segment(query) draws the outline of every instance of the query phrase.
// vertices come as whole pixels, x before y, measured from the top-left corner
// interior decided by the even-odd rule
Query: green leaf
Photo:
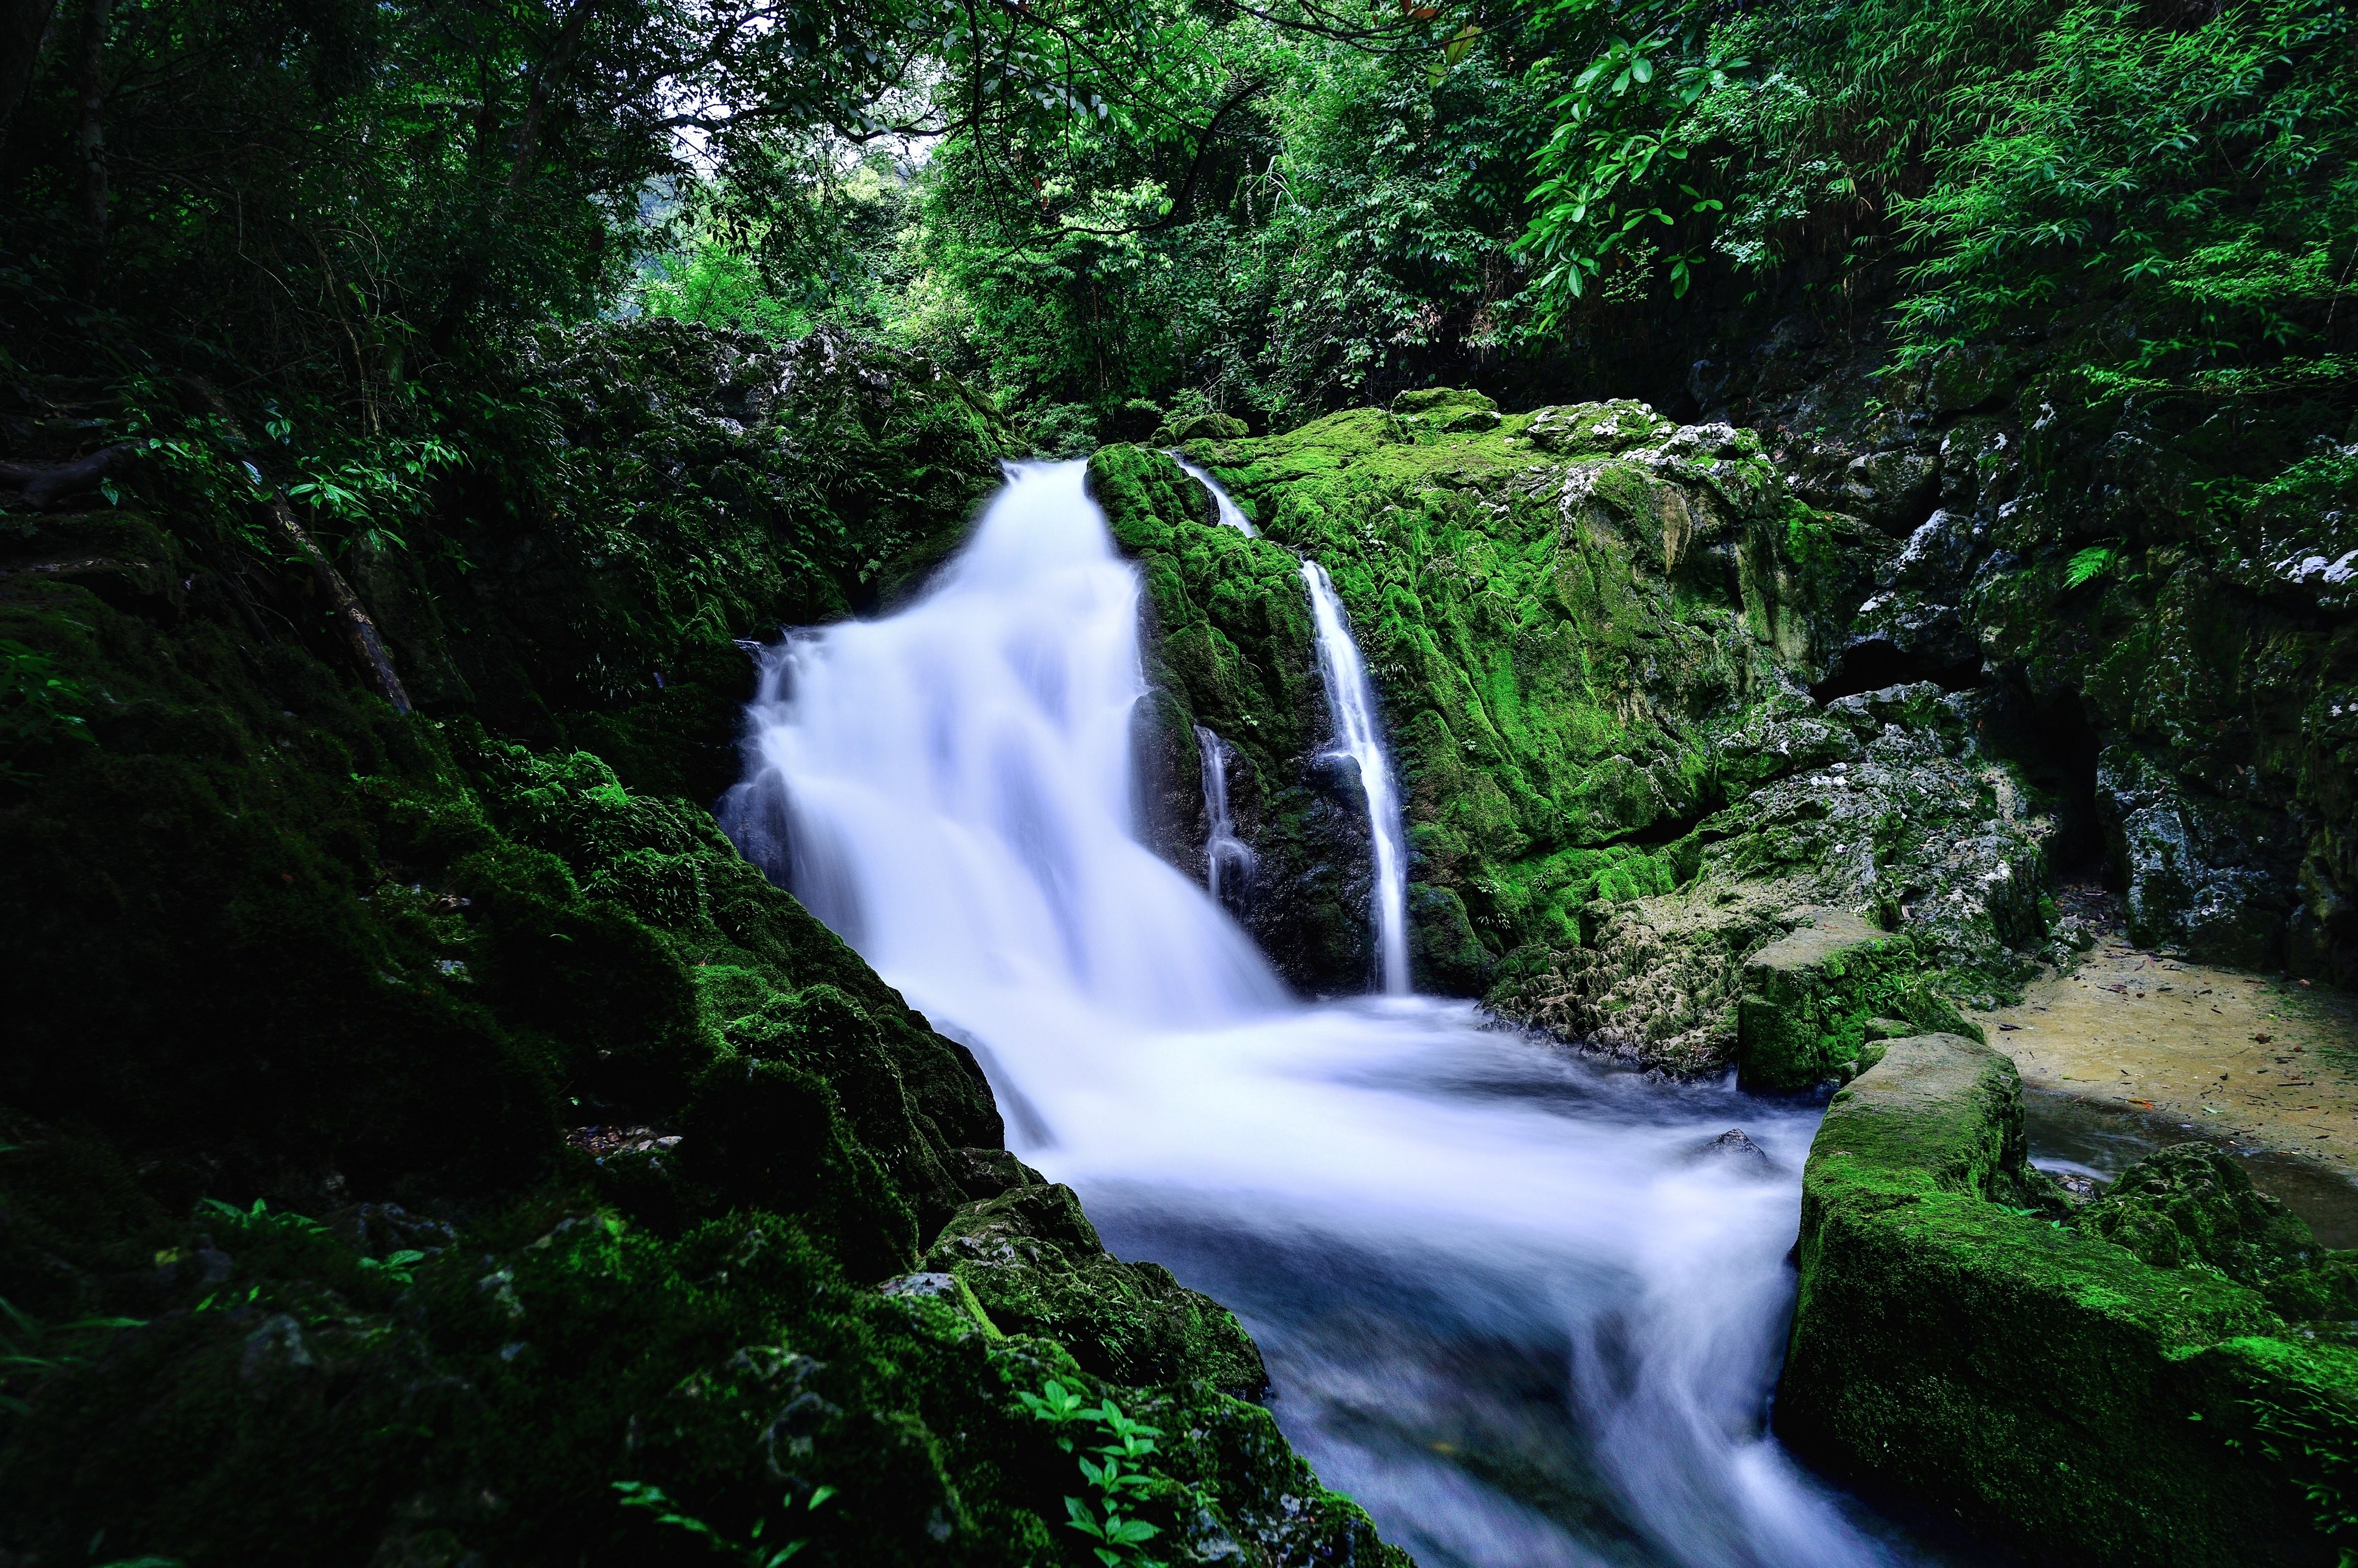
[[[2111,546],[2099,545],[2084,548],[2075,554],[2067,566],[2064,577],[2065,590],[2074,589],[2116,570],[2123,561],[2120,553]]]
[[[1080,1531],[1093,1539],[1102,1541],[1107,1539],[1106,1532],[1087,1503],[1079,1498],[1069,1496],[1065,1498],[1067,1511],[1069,1527]]]

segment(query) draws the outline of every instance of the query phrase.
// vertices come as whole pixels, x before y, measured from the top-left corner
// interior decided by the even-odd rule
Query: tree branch
[[[274,525],[297,557],[309,568],[314,580],[328,599],[365,681],[400,714],[409,714],[412,706],[393,666],[390,653],[368,612],[350,586],[305,529],[282,491],[249,461],[249,467],[261,484]],[[224,425],[233,442],[243,449],[251,445],[243,427],[222,395],[207,382],[188,376],[183,383]]]
[[[1220,126],[1229,114],[1266,89],[1266,84],[1257,80],[1248,80],[1220,107],[1199,133],[1195,152],[1169,211],[1153,222],[1105,228],[1059,224],[1059,232],[1104,236],[1153,232],[1183,223],[1212,145],[1218,139]]]

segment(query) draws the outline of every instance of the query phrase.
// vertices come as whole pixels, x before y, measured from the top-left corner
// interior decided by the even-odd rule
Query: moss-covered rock
[[[1368,853],[1357,790],[1317,755],[1329,726],[1314,676],[1295,555],[1314,556],[1337,586],[1379,689],[1407,801],[1412,966],[1417,985],[1484,997],[1497,1011],[1649,1063],[1697,1071],[1734,1059],[1741,963],[1812,907],[1837,907],[1903,933],[1915,966],[1973,995],[2004,992],[2043,933],[2037,895],[2047,826],[2012,771],[1978,747],[1979,711],[1926,682],[1813,703],[1804,688],[1839,651],[1877,554],[1838,518],[1801,505],[1750,435],[1725,427],[1681,427],[1637,403],[1586,405],[1502,416],[1496,428],[1444,428],[1457,413],[1491,411],[1480,395],[1433,388],[1263,439],[1198,443],[1193,450],[1261,528],[1260,541],[1217,527],[1208,500],[1160,456],[1108,448],[1092,474],[1120,541],[1142,562],[1155,618],[1152,772],[1164,852],[1199,875],[1203,819],[1193,726],[1206,725],[1245,759],[1236,818],[1261,869],[1248,919],[1300,984],[1327,991],[1368,983]]]
[[[1750,955],[1743,968],[1744,993],[1737,1005],[1738,1065],[1745,1087],[1772,1092],[1801,1089],[1832,1079],[1848,1079],[1880,1057],[1871,1050],[1870,1027],[1874,1021],[1911,1017],[1922,1028],[1979,1034],[1926,985],[1913,943],[1842,910],[1811,910],[1793,932]]]
[[[1243,420],[1224,413],[1205,411],[1177,415],[1161,421],[1145,438],[1149,445],[1159,447],[1181,445],[1198,440],[1219,440],[1239,438],[1248,434],[1248,428]]]
[[[1043,1182],[1027,1171],[1031,1180],[962,1208],[945,1227],[926,1257],[926,1267],[957,1278],[1000,1331],[1048,1336],[1064,1345],[1086,1369],[1117,1383],[1140,1385],[1203,1380],[1246,1399],[1263,1394],[1269,1380],[1258,1349],[1231,1314],[1207,1297],[1179,1285],[1167,1271],[1155,1264],[1122,1262],[1108,1254],[1071,1188]]]
[[[2042,1561],[2102,1563],[2331,1563],[2353,1520],[2334,1479],[2358,1453],[2358,1357],[2338,1335],[2290,1327],[2260,1292],[2187,1252],[2189,1238],[2236,1261],[2296,1239],[2274,1213],[2257,1215],[2263,1245],[2246,1247],[2254,1206],[2207,1162],[2174,1153],[2148,1169],[2106,1214],[2076,1217],[2025,1162],[2018,1079],[2008,1059],[1963,1036],[1933,1034],[1887,1041],[1884,1058],[1835,1095],[1805,1168],[1798,1304],[1776,1411],[1779,1429],[1801,1453],[1853,1478],[1901,1490],[1987,1527]],[[2142,1241],[2147,1257],[2104,1238],[2109,1230]]]
[[[2206,1143],[2188,1141],[2133,1162],[2097,1199],[2075,1215],[2073,1224],[2085,1232],[2104,1238],[2159,1269],[2201,1265],[2249,1286],[2263,1287],[2279,1276],[2307,1269],[2322,1256],[2308,1229],[2281,1201],[2256,1191],[2237,1162],[2223,1151]]]

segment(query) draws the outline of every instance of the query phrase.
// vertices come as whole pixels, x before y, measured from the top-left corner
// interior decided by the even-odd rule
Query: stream
[[[730,836],[985,1065],[1022,1157],[1077,1189],[1114,1251],[1157,1260],[1236,1310],[1267,1354],[1277,1420],[1328,1485],[1353,1496],[1428,1568],[1616,1564],[1828,1567],[1951,1559],[1795,1465],[1766,1427],[1791,1298],[1801,1167],[1820,1110],[1707,1085],[1664,1087],[1498,1028],[1470,1004],[1406,994],[1399,818],[1363,666],[1322,571],[1305,563],[1336,737],[1375,784],[1377,995],[1313,1006],[1294,998],[1218,901],[1141,845],[1132,817],[1130,710],[1142,693],[1138,585],[1072,462],[1015,465],[972,539],[925,597],[892,617],[794,636],[772,649],[752,718],[749,775],[722,806]]]

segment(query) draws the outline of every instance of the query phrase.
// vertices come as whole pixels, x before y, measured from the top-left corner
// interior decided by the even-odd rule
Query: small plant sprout
[[[426,1253],[414,1249],[400,1249],[381,1260],[362,1257],[359,1265],[366,1272],[377,1278],[406,1286],[414,1282],[413,1272],[414,1265],[425,1260]]]
[[[0,1390],[20,1377],[36,1379],[54,1372],[89,1365],[89,1336],[143,1325],[143,1320],[125,1317],[100,1317],[47,1325],[5,1300],[0,1298]],[[28,1413],[27,1401],[13,1393],[0,1390],[0,1409],[21,1416]]]
[[[2090,582],[2113,574],[2118,570],[2125,558],[2122,551],[2114,543],[2086,547],[2077,552],[2067,565],[2064,579],[2065,589],[2075,589]]]

